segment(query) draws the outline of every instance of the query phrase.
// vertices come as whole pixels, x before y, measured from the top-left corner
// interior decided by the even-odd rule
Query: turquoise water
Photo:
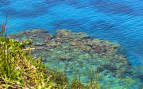
[[[86,32],[91,35],[95,37],[113,41],[118,42],[125,48],[124,53],[124,54],[128,56],[131,63],[134,65],[134,64],[141,65],[143,64],[143,31],[143,23],[142,18],[143,18],[142,14],[143,10],[143,1],[139,0],[122,0],[118,1],[112,0],[33,0],[0,0],[0,19],[3,20],[7,16],[9,16],[8,29],[8,33],[13,33],[20,32],[27,29],[38,28],[42,28],[52,33],[57,29],[62,29],[60,28],[69,29],[76,32]]]
[[[51,33],[53,33],[58,29],[68,29],[73,31],[74,32],[85,32],[94,37],[102,39],[120,43],[122,47],[121,50],[122,53],[127,56],[129,60],[132,65],[143,65],[143,5],[143,1],[141,0],[0,0],[0,19],[5,21],[5,17],[8,16],[8,33],[14,33],[21,32],[25,30],[30,29],[41,28],[47,30]]]

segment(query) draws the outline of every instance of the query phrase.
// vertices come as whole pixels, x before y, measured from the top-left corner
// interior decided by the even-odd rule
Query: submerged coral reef
[[[120,48],[120,44],[111,42],[105,40],[94,38],[85,33],[80,32],[76,33],[69,30],[63,30],[65,29],[57,30],[53,35],[44,30],[38,29],[31,30],[29,30],[17,34],[13,34],[9,35],[9,37],[19,41],[22,41],[27,39],[31,39],[33,43],[34,48],[31,55],[32,55],[37,58],[41,57],[42,61],[46,64],[46,66],[52,69],[57,72],[62,72],[66,73],[66,77],[70,79],[71,80],[74,78],[79,78],[80,82],[84,84],[86,84],[90,81],[91,77],[91,73],[90,73],[92,70],[97,73],[93,75],[100,84],[102,86],[101,89],[130,89],[138,89],[142,87],[141,80],[136,76],[138,75],[132,76],[133,72],[127,58],[118,52]],[[74,83],[76,82],[71,81],[69,81]],[[98,85],[96,81],[95,86],[96,84]]]

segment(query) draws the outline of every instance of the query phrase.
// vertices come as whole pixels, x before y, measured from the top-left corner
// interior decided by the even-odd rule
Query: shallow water
[[[102,39],[120,43],[122,48],[120,52],[128,57],[128,59],[132,65],[143,65],[143,18],[143,5],[143,1],[139,0],[121,0],[117,1],[113,0],[21,0],[0,0],[0,20],[4,20],[7,15],[9,17],[8,24],[8,33],[14,33],[21,32],[25,30],[30,29],[41,28],[47,30],[51,33],[53,33],[58,29],[66,29],[71,30],[74,32],[85,32],[94,37]],[[68,71],[69,75],[72,71]]]
[[[80,0],[76,1],[72,0],[37,0],[33,1],[27,0],[19,1],[21,0],[0,0],[0,17],[3,21],[5,17],[5,16],[9,16],[8,29],[8,33],[13,33],[20,32],[27,29],[38,28],[42,28],[47,30],[51,32],[52,33],[57,29],[68,29],[77,32],[86,32],[89,34],[98,38],[119,42],[126,50],[124,53],[128,56],[131,63],[134,64],[143,64],[143,60],[142,62],[143,56],[143,50],[142,52],[143,46],[143,39],[142,12],[143,6],[142,8],[143,1],[137,0],[130,1],[126,0],[126,1],[122,0],[118,1],[110,0]]]

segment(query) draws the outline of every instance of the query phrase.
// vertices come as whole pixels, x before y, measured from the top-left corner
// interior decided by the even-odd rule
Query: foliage
[[[32,44],[32,41],[30,40],[19,42],[15,40],[7,38],[5,38],[5,26],[3,23],[2,28],[2,29],[0,33],[0,88],[16,89],[28,88],[33,89],[73,89],[85,89],[83,85],[78,81],[76,79],[71,82],[73,83],[69,84],[68,83],[68,79],[66,78],[64,73],[54,72],[53,70],[49,69],[41,62],[42,58],[43,57],[40,57],[37,59],[30,55],[31,51],[35,48],[32,48],[32,46],[27,46]],[[93,88],[88,88],[91,89]],[[97,89],[99,89],[98,87]]]

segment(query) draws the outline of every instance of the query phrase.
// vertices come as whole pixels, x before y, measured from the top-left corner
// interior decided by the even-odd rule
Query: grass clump
[[[25,48],[24,45],[29,45],[29,42],[27,41],[19,42],[11,39],[5,38],[1,36],[0,39],[0,87],[3,88],[8,88],[16,86],[18,87],[25,88],[36,88],[41,89],[46,87],[50,89],[56,89],[56,88],[60,89],[64,89],[67,85],[67,80],[63,75],[59,73],[55,73],[51,70],[46,67],[40,60],[42,59],[38,58],[40,59],[35,59],[35,58],[29,55],[29,51],[25,50],[26,49],[31,49],[29,48]]]
[[[49,69],[41,62],[41,58],[37,59],[28,54],[31,52],[31,46],[27,46],[32,44],[31,40],[30,40],[19,42],[15,40],[7,38],[5,36],[6,25],[3,23],[1,27],[0,38],[0,88],[5,89],[20,89],[24,88],[37,89],[41,89],[45,88],[50,89],[65,89],[67,86],[67,80],[64,75],[63,75],[60,73],[53,73],[55,72]],[[30,48],[27,48],[28,47]]]
[[[66,78],[64,73],[54,72],[53,70],[49,69],[41,62],[42,58],[43,57],[40,57],[36,59],[32,56],[30,54],[33,49],[35,49],[31,47],[32,41],[30,40],[28,40],[20,42],[17,41],[12,39],[6,38],[4,34],[5,34],[5,26],[3,26],[1,31],[0,34],[0,89],[86,89],[77,79],[73,80],[71,84],[68,84],[68,79]],[[91,87],[90,89],[92,89]]]

